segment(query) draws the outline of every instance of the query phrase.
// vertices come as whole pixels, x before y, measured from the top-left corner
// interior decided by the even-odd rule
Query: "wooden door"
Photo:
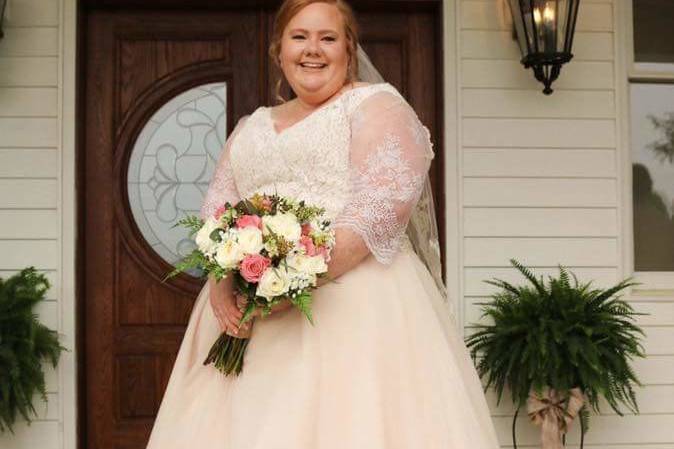
[[[160,236],[154,236],[153,217],[178,211],[197,213],[200,203],[185,204],[185,193],[205,189],[208,179],[185,174],[185,167],[206,167],[204,155],[193,155],[184,149],[184,134],[163,131],[162,124],[174,121],[183,127],[185,120],[201,129],[194,132],[207,146],[224,139],[217,129],[231,130],[239,118],[263,104],[272,104],[274,79],[266,57],[271,19],[276,1],[251,8],[227,7],[228,3],[196,2],[187,9],[176,9],[177,1],[90,1],[82,14],[81,102],[78,155],[80,196],[80,287],[78,294],[81,356],[80,409],[81,448],[141,449],[145,446],[201,282],[185,275],[163,284],[160,279],[170,270],[170,252]],[[437,11],[380,12],[372,9],[359,13],[363,45],[384,76],[404,94],[430,129],[438,150],[442,148],[441,115],[439,25],[439,2]],[[223,101],[222,117],[216,118],[191,107],[198,102],[213,104]],[[442,155],[440,150],[432,169],[436,192],[442,192]],[[154,150],[136,154],[162,131],[167,137]],[[145,173],[148,177],[140,190],[132,173]],[[141,161],[157,159],[151,177]],[[220,94],[202,94],[217,83]],[[185,185],[173,185],[179,177],[188,178]],[[436,195],[437,204],[443,204],[442,195]],[[181,162],[175,154],[183,152]]]

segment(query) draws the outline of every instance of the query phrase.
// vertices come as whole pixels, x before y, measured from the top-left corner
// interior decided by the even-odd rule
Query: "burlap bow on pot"
[[[541,431],[541,439],[542,449],[561,449],[562,445],[561,438],[563,433],[567,432],[571,423],[582,407],[584,402],[584,398],[580,388],[571,388],[566,409],[564,407],[564,402],[567,396],[562,396],[555,390],[551,388],[545,387],[541,396],[537,395],[533,390],[529,393],[529,397],[527,401],[527,410],[529,418],[534,424],[542,426]]]

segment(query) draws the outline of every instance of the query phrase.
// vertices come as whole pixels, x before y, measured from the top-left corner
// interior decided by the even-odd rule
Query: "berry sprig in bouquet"
[[[270,314],[274,305],[284,301],[289,301],[304,314],[313,326],[313,321],[311,312],[312,290],[316,288],[318,278],[327,275],[327,263],[336,238],[329,221],[324,218],[324,209],[282,196],[256,194],[233,205],[226,203],[216,210],[213,216],[204,220],[195,216],[189,216],[176,223],[189,228],[198,248],[176,265],[175,269],[166,276],[165,280],[190,269],[200,269],[204,276],[212,275],[217,281],[232,275],[235,287],[247,300],[239,326],[252,319],[256,309],[262,318]],[[214,363],[219,370],[227,375],[233,372],[238,375],[242,371],[244,354],[250,339],[231,336],[223,332],[211,348],[204,364]]]

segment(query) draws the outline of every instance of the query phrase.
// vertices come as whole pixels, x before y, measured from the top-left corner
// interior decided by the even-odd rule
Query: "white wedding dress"
[[[449,321],[449,314],[430,274],[412,249],[403,232],[433,154],[427,131],[393,85],[383,83],[357,87],[346,91],[289,128],[276,132],[269,107],[261,107],[241,121],[227,141],[202,208],[202,217],[212,213],[219,204],[261,192],[293,196],[324,207],[336,226],[346,226],[360,234],[372,252],[364,261],[338,279],[315,290],[313,303],[314,327],[294,307],[255,321],[240,376],[227,378],[211,365],[202,365],[208,350],[221,332],[208,300],[208,283],[203,287],[196,302],[149,440],[148,449],[454,449],[495,449],[499,447],[480,381],[458,330]]]

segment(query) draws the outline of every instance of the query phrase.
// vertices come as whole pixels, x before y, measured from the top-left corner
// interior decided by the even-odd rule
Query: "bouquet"
[[[191,254],[184,258],[164,280],[191,269],[200,269],[204,277],[211,275],[218,281],[231,275],[238,293],[246,298],[245,305],[239,327],[251,319],[256,310],[260,310],[262,319],[272,312],[272,306],[282,301],[288,300],[303,313],[312,325],[311,300],[311,291],[316,288],[317,278],[327,275],[327,263],[336,238],[329,221],[324,218],[324,209],[277,195],[256,194],[233,205],[226,203],[217,209],[214,215],[204,220],[195,216],[189,216],[176,223],[188,228],[194,236],[197,247]],[[250,339],[231,336],[223,332],[210,349],[204,365],[212,363],[227,376],[234,372],[237,376],[242,371],[244,354]]]

